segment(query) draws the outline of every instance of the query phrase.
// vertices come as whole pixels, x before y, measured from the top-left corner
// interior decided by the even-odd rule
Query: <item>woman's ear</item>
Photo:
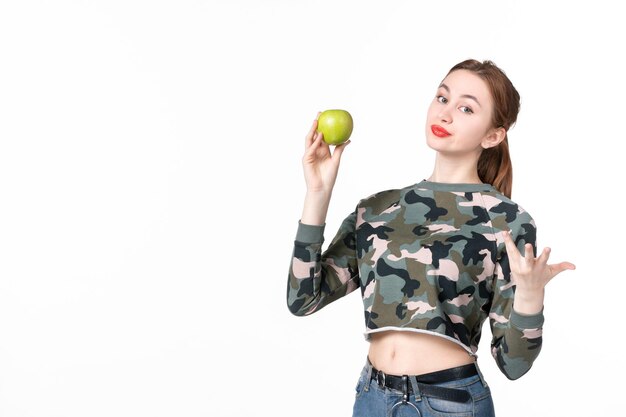
[[[500,127],[491,129],[489,133],[485,136],[481,144],[481,146],[485,149],[491,148],[496,146],[500,144],[506,137],[506,130],[502,127]]]

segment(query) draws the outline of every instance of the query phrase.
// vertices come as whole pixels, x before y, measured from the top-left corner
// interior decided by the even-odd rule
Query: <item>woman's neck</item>
[[[478,175],[477,168],[477,160],[462,158],[457,159],[455,158],[445,157],[438,153],[435,161],[435,165],[432,173],[428,180],[432,182],[449,183],[482,183]]]

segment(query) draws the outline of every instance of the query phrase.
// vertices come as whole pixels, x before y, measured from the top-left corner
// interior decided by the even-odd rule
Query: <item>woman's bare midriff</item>
[[[369,359],[374,367],[388,374],[395,375],[417,375],[472,363],[476,360],[464,348],[457,344],[441,337],[420,333],[404,331],[385,331],[371,334],[370,345],[368,355]]]

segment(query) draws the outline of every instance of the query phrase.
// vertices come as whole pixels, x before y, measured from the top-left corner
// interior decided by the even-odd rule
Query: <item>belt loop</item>
[[[475,360],[474,365],[475,367],[482,383],[485,388],[489,387],[478,365],[476,361]]]
[[[367,358],[366,367],[367,365],[367,372],[365,384],[364,389],[366,392],[369,391],[372,375],[372,369],[373,367],[370,361],[369,362],[369,358]]]
[[[415,375],[412,375],[407,378],[410,383],[415,397],[415,401],[417,402],[421,401],[421,395],[417,380]]]
[[[402,403],[405,404],[407,403],[409,398],[408,389],[408,384],[409,384],[407,375],[402,375],[402,390],[403,392]]]
[[[386,387],[386,374],[382,371],[377,369],[375,377],[379,387],[383,389],[387,388]]]

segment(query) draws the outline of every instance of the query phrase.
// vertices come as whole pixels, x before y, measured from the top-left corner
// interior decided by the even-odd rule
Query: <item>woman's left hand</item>
[[[532,245],[527,243],[524,248],[524,256],[520,253],[509,232],[503,232],[505,244],[509,260],[512,283],[516,285],[516,292],[514,305],[516,312],[532,314],[537,313],[543,308],[543,300],[544,288],[550,280],[560,273],[566,270],[575,270],[575,265],[569,262],[562,262],[554,264],[548,264],[551,249],[548,247],[544,248],[540,255],[535,258]]]

